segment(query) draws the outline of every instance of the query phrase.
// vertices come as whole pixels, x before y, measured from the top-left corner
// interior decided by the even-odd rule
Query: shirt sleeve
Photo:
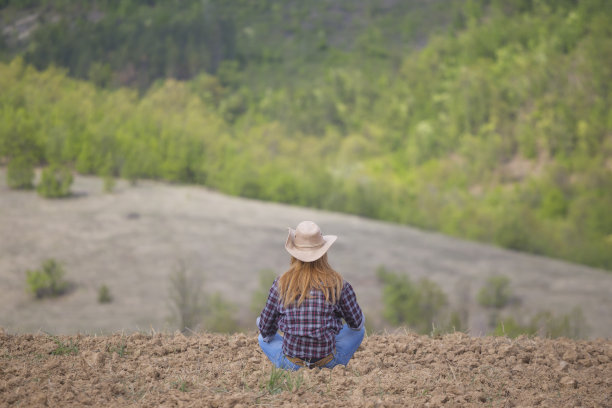
[[[349,328],[356,330],[360,330],[363,328],[365,320],[361,308],[357,302],[356,295],[350,283],[345,281],[342,290],[339,305],[341,313]]]
[[[257,320],[257,326],[265,342],[268,342],[275,336],[278,329],[279,306],[279,297],[277,289],[277,278],[270,289],[266,304],[260,316]]]

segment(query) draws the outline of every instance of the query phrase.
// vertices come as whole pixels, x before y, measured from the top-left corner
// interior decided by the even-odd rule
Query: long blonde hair
[[[286,307],[297,301],[297,306],[301,305],[305,299],[309,297],[309,292],[313,289],[322,291],[326,301],[335,304],[339,299],[343,284],[343,277],[329,265],[326,253],[322,257],[312,262],[303,262],[292,256],[291,259],[290,268],[280,277],[278,282],[279,290],[283,305]]]

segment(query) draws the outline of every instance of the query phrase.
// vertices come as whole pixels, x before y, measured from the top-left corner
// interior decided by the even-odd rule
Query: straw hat
[[[312,262],[322,257],[336,240],[338,236],[330,235],[323,236],[318,225],[311,221],[303,221],[298,225],[296,229],[289,228],[289,233],[285,245],[286,250],[294,257],[304,262]]]

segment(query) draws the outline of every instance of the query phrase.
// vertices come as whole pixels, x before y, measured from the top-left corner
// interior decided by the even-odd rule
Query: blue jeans
[[[337,365],[341,364],[346,366],[361,343],[365,332],[364,327],[359,330],[354,330],[350,328],[345,324],[341,331],[336,337],[336,349],[334,357],[329,363],[324,366],[326,368],[332,368]],[[269,359],[276,367],[294,371],[300,369],[301,367],[293,363],[286,358],[282,350],[283,338],[277,333],[273,339],[269,342],[264,342],[261,333],[258,338],[260,347]]]

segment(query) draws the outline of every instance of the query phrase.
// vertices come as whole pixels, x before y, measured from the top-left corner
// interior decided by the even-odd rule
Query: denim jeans
[[[350,328],[345,324],[340,332],[336,337],[336,348],[334,358],[323,367],[328,368],[332,368],[337,365],[341,364],[346,366],[361,343],[365,332],[364,327],[358,330],[354,330]],[[265,342],[260,334],[258,338],[260,347],[269,359],[276,367],[294,371],[302,367],[293,363],[286,358],[282,350],[283,338],[277,333],[271,341]]]

